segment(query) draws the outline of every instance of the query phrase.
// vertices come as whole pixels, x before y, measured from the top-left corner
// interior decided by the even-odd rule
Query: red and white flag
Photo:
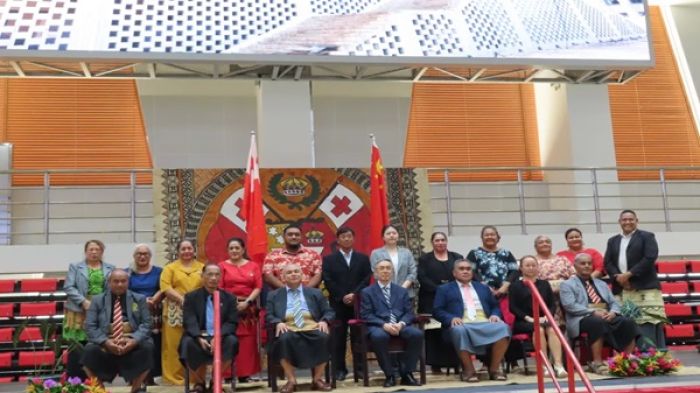
[[[386,187],[385,170],[381,158],[380,151],[373,137],[371,150],[370,187],[370,217],[371,221],[370,230],[370,240],[369,249],[373,250],[384,245],[381,231],[384,226],[389,224],[389,217],[387,200],[386,195]]]
[[[247,253],[251,260],[256,261],[261,267],[268,250],[267,233],[263,208],[261,183],[260,179],[256,140],[254,134],[252,134],[244,184],[243,204],[241,212],[241,216],[245,221],[245,228],[247,235]]]

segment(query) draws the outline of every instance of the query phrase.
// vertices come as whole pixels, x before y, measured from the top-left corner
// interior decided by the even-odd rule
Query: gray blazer
[[[81,304],[86,298],[88,291],[88,267],[85,261],[70,264],[69,269],[64,282],[64,290],[67,296],[65,304],[65,308],[75,312],[83,312]],[[104,283],[104,290],[108,290],[108,276],[115,267],[109,263],[102,262],[102,270],[105,278]]]
[[[560,302],[566,313],[566,327],[569,337],[574,338],[578,337],[580,333],[579,326],[581,319],[593,313],[596,310],[588,307],[589,303],[587,292],[580,278],[576,274],[560,284]],[[601,296],[608,306],[608,310],[620,314],[621,306],[614,296],[605,282],[598,279],[593,279],[594,285]]]
[[[394,275],[392,282],[397,285],[400,285],[407,280],[413,283],[412,287],[408,289],[409,298],[414,299],[417,293],[419,284],[417,278],[417,265],[412,253],[406,248],[402,247],[398,247],[398,268]],[[371,267],[373,272],[377,263],[382,260],[391,260],[388,251],[383,246],[372,251],[370,258]]]
[[[104,343],[109,337],[110,333],[112,310],[112,299],[111,292],[109,290],[101,294],[94,296],[87,312],[85,323],[85,330],[90,342],[100,345]],[[149,340],[151,340],[150,333],[152,326],[152,320],[148,305],[145,296],[127,290],[126,295],[126,306],[128,323],[132,326],[132,337],[139,343]]]

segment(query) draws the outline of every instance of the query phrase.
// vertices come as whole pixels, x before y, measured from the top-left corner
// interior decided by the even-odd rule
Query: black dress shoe
[[[396,381],[394,375],[386,377],[386,378],[384,382],[383,387],[387,388],[388,387],[392,387],[396,385]]]
[[[401,385],[406,386],[420,386],[420,383],[415,379],[411,373],[410,373],[403,375],[401,378]]]
[[[335,372],[335,379],[338,381],[342,381],[346,379],[347,373],[347,371],[341,370]]]

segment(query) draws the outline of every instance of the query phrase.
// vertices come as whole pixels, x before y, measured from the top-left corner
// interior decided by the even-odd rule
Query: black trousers
[[[353,305],[349,305],[333,303],[331,306],[335,312],[336,317],[335,322],[337,325],[333,327],[332,352],[332,356],[334,372],[343,371],[348,372],[345,359],[347,345],[348,331],[349,326],[348,323],[349,320],[355,318]],[[353,364],[355,360],[353,356]]]
[[[67,375],[70,377],[78,377],[82,380],[86,380],[87,376],[83,368],[82,358],[84,350],[82,346],[87,345],[86,341],[76,345],[68,354],[66,369]]]

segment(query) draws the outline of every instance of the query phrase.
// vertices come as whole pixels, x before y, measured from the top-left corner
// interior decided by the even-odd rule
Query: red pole
[[[220,328],[221,324],[220,305],[220,293],[217,289],[213,294],[214,312],[214,329],[213,344],[214,348],[213,359],[213,393],[221,393],[222,389],[221,376],[222,378],[221,367],[221,337]]]

